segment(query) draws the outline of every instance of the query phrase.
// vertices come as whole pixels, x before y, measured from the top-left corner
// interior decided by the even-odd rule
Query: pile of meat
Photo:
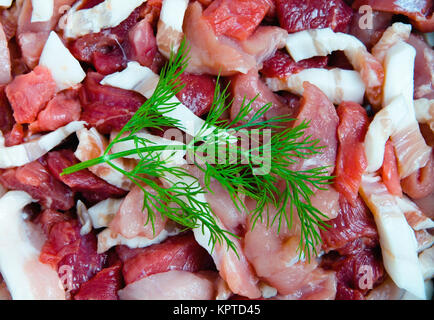
[[[0,2],[0,273],[0,299],[293,299],[382,299],[423,298],[433,274],[434,158],[434,52],[422,34],[434,31],[432,1],[405,2],[368,0],[147,0],[80,0],[59,0],[47,1],[17,0]],[[311,202],[327,217],[328,228],[319,231],[322,239],[317,256],[310,259],[299,255],[300,222],[295,214],[292,229],[258,221],[253,229],[248,212],[240,212],[225,189],[216,181],[209,182],[212,192],[205,196],[221,225],[238,236],[234,241],[239,256],[222,245],[211,250],[197,230],[185,230],[157,214],[154,230],[147,222],[148,212],[143,209],[143,191],[103,164],[69,175],[61,175],[63,169],[100,155],[114,134],[122,128],[147,99],[138,91],[102,84],[108,76],[129,70],[133,61],[157,75],[168,60],[171,48],[177,48],[184,36],[189,46],[189,66],[180,79],[185,86],[175,97],[195,115],[204,118],[211,108],[218,76],[223,84],[228,84],[233,104],[227,117],[236,117],[244,99],[257,98],[253,104],[254,111],[271,102],[272,106],[265,117],[285,114],[311,123],[305,134],[321,140],[322,153],[291,166],[296,171],[328,166],[328,173],[336,177],[329,189],[317,191]],[[414,287],[402,280],[402,272],[415,274]],[[120,166],[134,168],[135,159],[119,159]],[[201,172],[192,167],[190,172],[203,182]],[[399,61],[410,61],[404,69],[396,70]],[[254,201],[245,199],[246,208],[256,208]],[[407,242],[398,249],[400,236]],[[395,235],[400,227],[404,235]]]

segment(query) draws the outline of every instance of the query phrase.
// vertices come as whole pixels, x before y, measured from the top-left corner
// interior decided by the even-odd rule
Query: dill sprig
[[[153,128],[161,130],[165,127],[182,128],[179,120],[167,116],[167,113],[174,111],[179,104],[172,99],[183,87],[178,79],[187,66],[188,62],[184,40],[177,54],[171,56],[169,63],[162,70],[159,82],[152,97],[145,102],[127,124],[112,141],[101,157],[78,164],[64,170],[63,174],[69,174],[104,162],[123,174],[141,188],[144,193],[144,209],[148,210],[148,223],[154,224],[156,212],[188,228],[201,228],[203,233],[209,234],[212,247],[223,243],[236,252],[236,247],[232,239],[237,236],[220,227],[212,210],[205,198],[206,192],[214,192],[209,187],[211,179],[215,179],[226,189],[239,210],[248,210],[240,196],[246,196],[256,201],[257,206],[250,214],[253,229],[257,222],[266,220],[268,225],[278,224],[279,233],[284,222],[290,230],[294,223],[294,213],[298,215],[301,227],[301,237],[299,247],[299,253],[310,259],[321,239],[318,230],[327,227],[323,220],[326,216],[313,206],[310,200],[316,190],[326,188],[333,178],[328,175],[327,166],[303,171],[293,171],[290,166],[321,152],[320,141],[309,136],[305,136],[305,131],[309,126],[309,122],[304,121],[293,127],[289,125],[294,119],[284,115],[271,118],[266,117],[267,111],[272,107],[270,103],[255,111],[252,106],[256,98],[250,101],[244,100],[237,116],[231,120],[222,120],[222,116],[233,104],[229,102],[228,86],[222,89],[217,81],[213,104],[201,130],[185,145],[158,145],[136,134],[145,129]],[[205,189],[201,187],[199,180],[188,172],[187,167],[174,165],[169,157],[163,159],[160,151],[173,151],[172,157],[178,152],[185,152],[189,160],[204,172]],[[140,159],[134,170],[128,172],[117,166],[113,160],[133,155]],[[111,153],[113,146],[125,141],[133,141],[135,148],[123,152]],[[239,142],[244,137],[248,137],[249,144],[240,147]],[[276,213],[270,217],[270,212],[274,207]]]

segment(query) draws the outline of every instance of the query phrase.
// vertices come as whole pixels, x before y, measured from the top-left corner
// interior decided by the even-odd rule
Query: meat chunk
[[[369,121],[366,110],[361,106],[356,103],[350,102],[345,102],[338,106],[337,112],[340,118],[340,122],[337,130],[339,142],[338,154],[336,162],[335,183],[337,190],[347,198],[347,200],[354,204],[357,197],[361,181],[362,175],[365,171],[367,167],[367,162],[364,150],[364,142],[366,133],[368,129]]]
[[[46,208],[65,211],[71,209],[74,205],[74,194],[71,189],[56,179],[49,171],[45,159],[42,158],[38,160],[16,169],[9,169],[3,172],[0,176],[0,182],[9,189],[14,190],[20,190],[25,191],[30,194],[33,198],[37,200]]]
[[[353,12],[346,4],[343,0],[309,0],[305,1],[301,0],[275,0],[278,19],[281,26],[289,32],[296,32],[309,29],[329,28],[329,27],[338,32],[346,32],[351,20]]]
[[[8,42],[3,27],[2,23],[0,21],[0,85],[8,84],[11,80],[11,61],[10,54],[8,46]]]
[[[225,35],[240,40],[245,40],[252,34],[261,21],[262,21],[269,9],[269,4],[264,0],[214,0],[203,13],[204,18],[210,23],[213,28],[216,35]]]
[[[44,107],[47,102],[53,97],[57,90],[57,86],[49,70],[44,67],[38,66],[29,74],[17,76],[6,88],[6,93],[10,103],[14,111],[14,117],[17,123],[21,124],[34,122],[37,118],[38,114]]]
[[[146,248],[134,250],[132,256],[128,253],[120,254],[121,259],[125,258],[122,272],[126,283],[129,284],[154,274],[163,273],[172,270],[176,270],[192,272],[197,272],[203,270],[213,270],[213,263],[211,258],[208,254],[195,240],[191,233],[185,233],[180,235],[172,237],[160,244],[156,244]]]
[[[81,105],[78,96],[78,91],[70,89],[72,90],[66,90],[57,94],[49,101],[44,109],[39,113],[36,121],[30,124],[29,129],[33,133],[49,131],[53,131],[74,121],[79,121],[81,114]]]

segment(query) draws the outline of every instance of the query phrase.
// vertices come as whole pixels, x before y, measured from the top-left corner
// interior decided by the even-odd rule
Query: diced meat
[[[189,56],[190,58],[187,72],[199,74],[205,73],[224,76],[232,75],[238,72],[245,73],[256,66],[256,62],[254,58],[241,50],[229,39],[221,39],[216,36],[212,28],[202,15],[202,9],[200,3],[194,2],[189,5],[187,9],[184,21],[184,31],[189,48]],[[196,31],[201,29],[201,33]]]
[[[144,194],[140,187],[134,185],[132,189],[128,194],[122,203],[115,217],[110,224],[109,227],[111,231],[119,234],[128,239],[132,239],[136,237],[145,237],[149,239],[153,239],[158,236],[165,227],[167,219],[158,212],[152,212],[152,217],[148,213],[148,209],[144,207]],[[155,194],[152,188],[146,186],[144,187],[150,194]],[[152,201],[152,199],[148,199],[148,203]],[[148,204],[152,208],[154,204]]]
[[[80,162],[75,157],[73,152],[69,150],[64,150],[60,151],[49,152],[46,158],[49,171],[54,177],[68,186],[75,192],[81,192],[86,199],[93,203],[99,202],[111,198],[117,198],[125,195],[126,191],[109,184],[86,169],[72,174],[60,176],[64,169],[65,169]]]
[[[95,235],[91,233],[84,236],[79,235],[81,226],[77,220],[71,220],[57,223],[53,225],[49,233],[48,238],[42,249],[40,257],[40,261],[50,265],[58,271],[60,277],[65,280],[64,285],[69,293],[74,294],[80,289],[82,284],[88,281],[98,273],[103,267],[107,257],[105,254],[96,254],[97,243]]]
[[[24,0],[21,9],[19,10],[19,14],[17,30],[17,37],[20,48],[22,52],[24,61],[28,67],[33,68],[37,65],[40,56],[45,43],[48,38],[50,31],[55,28],[61,16],[63,15],[65,6],[71,6],[76,0],[55,0],[54,3],[53,14],[50,20],[45,22],[36,22],[32,23],[31,19],[33,11],[32,4],[32,0]]]
[[[327,28],[329,27],[338,32],[346,32],[351,21],[353,12],[346,4],[343,0],[276,0],[276,7],[279,24],[290,33],[311,29]]]
[[[285,30],[279,27],[273,26],[259,26],[258,28],[250,37],[243,41],[239,41],[240,45],[244,52],[252,56],[256,59],[257,64],[256,68],[260,69],[264,61],[273,56],[277,50],[283,48],[285,45],[288,34]]]
[[[88,9],[93,7],[103,2],[105,0],[83,0],[82,2],[77,9],[77,10]]]
[[[24,62],[30,68],[35,68],[38,64],[41,55],[45,44],[49,36],[50,32],[48,31],[43,31],[41,32],[28,32],[19,34],[18,39]]]
[[[37,200],[46,208],[65,211],[71,209],[74,205],[74,193],[65,185],[53,177],[48,170],[46,161],[43,158],[16,169],[9,169],[3,172],[0,176],[0,182],[9,189],[14,190],[20,190],[25,191],[30,194],[33,198]]]
[[[179,270],[171,270],[166,272],[152,275],[130,284],[119,292],[120,299],[123,300],[208,300],[215,299],[215,281],[207,274],[195,273]]]
[[[364,20],[365,18],[371,18],[371,16],[367,17],[367,12],[361,13],[355,11],[349,30],[349,34],[356,36],[359,40],[363,42],[369,51],[375,45],[381,37],[383,33],[390,25],[392,20],[393,14],[384,12],[376,11],[372,11],[372,19],[373,20]],[[361,21],[367,23],[366,26],[361,24]],[[372,21],[372,28],[368,23]]]
[[[335,182],[335,186],[338,191],[347,198],[348,201],[354,204],[357,197],[361,181],[362,175],[365,171],[367,167],[367,162],[364,150],[364,142],[366,133],[369,125],[369,121],[367,113],[365,109],[357,103],[349,102],[345,102],[338,106],[337,111],[340,121],[337,131],[339,142],[338,153],[336,163]]]
[[[196,115],[201,116],[208,113],[213,103],[216,85],[216,78],[212,76],[208,75],[197,75],[188,73],[184,73],[179,77],[179,81],[186,86],[176,95],[178,99]]]
[[[3,86],[4,87],[0,87],[0,131],[4,134],[8,132],[13,129],[12,128],[14,123],[13,113],[10,105],[7,99],[5,92],[5,87]]]
[[[296,213],[293,218],[293,225],[290,231],[284,221],[279,233],[278,230],[278,222],[268,227],[265,217],[262,221],[257,221],[253,229],[250,220],[244,240],[244,251],[248,260],[252,265],[258,277],[277,290],[280,295],[290,295],[298,292],[302,297],[304,292],[308,295],[316,295],[320,296],[324,299],[334,299],[335,293],[335,283],[334,275],[318,268],[316,261],[300,261],[297,249],[300,242],[300,223]],[[269,212],[271,222],[275,213],[274,209]],[[331,283],[323,280],[328,277],[331,277]]]
[[[53,131],[74,121],[78,121],[80,119],[81,111],[81,105],[78,96],[78,90],[66,90],[55,95],[48,103],[44,109],[38,115],[37,121],[30,124],[29,129],[33,133],[48,131]]]
[[[38,114],[44,107],[47,102],[53,97],[57,90],[57,86],[48,69],[44,67],[38,66],[29,74],[17,76],[6,88],[6,93],[10,103],[14,111],[14,118],[18,124],[30,123],[36,120]]]
[[[416,49],[415,71],[414,78],[414,95],[415,99],[425,98],[430,99],[434,99],[434,51],[424,40],[413,34],[412,34],[407,42],[411,45]]]
[[[203,13],[204,18],[209,22],[217,36],[224,35],[240,40],[245,40],[251,35],[266,15],[269,9],[269,4],[264,0],[214,0]]]
[[[8,84],[11,80],[11,61],[10,54],[8,46],[8,41],[1,22],[0,23],[0,85]]]
[[[287,114],[287,108],[269,88],[261,80],[256,70],[252,70],[247,74],[240,74],[235,76],[230,79],[230,92],[233,98],[233,103],[231,107],[231,119],[235,119],[238,114],[239,114],[244,100],[244,106],[249,102],[256,97],[255,101],[251,104],[252,112],[249,116],[252,116],[268,103],[272,103],[272,105],[265,115],[266,118],[270,118],[277,115]]]
[[[358,239],[364,238],[377,240],[378,236],[374,220],[369,210],[360,197],[358,197],[353,205],[343,196],[341,196],[339,201],[340,205],[339,215],[334,219],[326,222],[332,227],[321,230],[321,237],[323,241],[323,249],[327,252],[343,248],[346,244]]]
[[[208,253],[196,242],[192,234],[188,232],[180,235],[171,237],[162,243],[153,245],[149,247],[141,249],[137,249],[134,256],[128,258],[124,261],[123,274],[126,284],[130,284],[148,276],[173,270],[196,272],[203,270],[210,270],[214,269],[212,260]],[[122,260],[122,255],[119,256]]]
[[[6,135],[5,142],[5,146],[8,147],[15,146],[23,143],[25,134],[24,129],[24,127],[20,124],[14,124],[14,125],[11,131]]]
[[[337,128],[339,123],[339,119],[334,106],[323,92],[315,86],[306,81],[303,86],[304,90],[300,111],[296,117],[298,119],[293,126],[299,125],[303,121],[310,121],[309,128],[305,130],[305,136],[311,136],[311,139],[320,139],[319,146],[324,146],[320,154],[314,155],[305,160],[301,160],[296,164],[290,166],[290,170],[298,171],[321,167],[328,166],[327,170],[330,174],[334,172],[337,154],[338,141],[337,136]]]
[[[412,198],[415,199],[421,199],[426,197],[430,195],[434,190],[434,153],[432,153],[430,159],[425,167],[422,168],[417,171],[401,181],[401,185],[404,192]]]
[[[337,287],[336,300],[365,300],[364,296],[368,291],[383,281],[385,273],[380,253],[377,246],[377,248],[362,249],[353,254],[345,256],[336,256],[332,254],[324,258],[322,265],[324,268],[336,271],[336,276],[338,280]]]
[[[278,50],[274,56],[264,62],[263,67],[260,71],[263,76],[269,78],[274,78],[285,79],[289,76],[293,74],[297,73],[305,69],[314,68],[325,68],[328,63],[328,57],[316,57],[308,59],[295,62],[287,52],[283,50]]]
[[[122,282],[121,263],[117,263],[117,264],[111,267],[103,269],[98,273],[90,280],[82,284],[81,288],[78,292],[74,297],[75,300],[119,300],[118,293],[122,286]]]
[[[381,171],[381,175],[384,183],[390,193],[397,196],[402,197],[402,189],[400,183],[400,179],[398,169],[397,161],[393,145],[390,140],[386,144],[383,165]]]
[[[311,204],[323,214],[327,217],[321,217],[327,220],[335,219],[338,215],[340,210],[340,205],[339,201],[340,195],[338,191],[334,188],[330,186],[327,190],[318,190],[315,194],[311,199]]]
[[[142,20],[134,26],[134,27],[129,33],[129,55],[130,59],[138,62],[144,66],[151,67],[153,63],[157,53],[157,44],[153,29],[151,24],[147,20]]]
[[[84,81],[84,85],[80,91],[80,98],[83,108],[81,119],[85,121],[91,126],[96,127],[98,131],[104,134],[108,134],[115,130],[119,131],[131,118],[145,100],[140,94],[121,89],[100,85],[100,81],[104,78],[99,73],[89,73]]]
[[[44,210],[38,215],[34,221],[36,224],[40,225],[46,236],[47,235],[48,236],[52,227],[58,223],[66,221],[71,220],[71,215],[69,214],[50,209],[45,209],[47,210]]]
[[[424,32],[432,32],[434,29],[434,21],[432,7],[432,0],[403,1],[384,0],[356,0],[353,4],[353,8],[357,9],[363,5],[369,5],[373,10],[393,13],[394,14],[401,14],[406,16],[410,18],[412,23],[419,31]]]

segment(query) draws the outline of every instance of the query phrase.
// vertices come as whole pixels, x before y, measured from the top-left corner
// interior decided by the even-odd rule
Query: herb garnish
[[[177,54],[171,56],[169,63],[162,70],[159,81],[154,93],[139,109],[132,118],[112,141],[101,157],[77,164],[64,170],[62,174],[70,174],[104,162],[123,174],[141,188],[144,193],[144,209],[148,209],[148,220],[153,226],[156,212],[188,228],[200,228],[209,235],[209,243],[213,249],[216,243],[224,244],[236,252],[236,247],[232,239],[237,238],[234,234],[220,227],[210,206],[206,201],[205,194],[213,190],[202,188],[198,179],[192,176],[183,164],[175,165],[167,157],[163,158],[160,151],[173,151],[173,158],[177,152],[186,152],[188,159],[204,172],[206,187],[212,178],[217,180],[229,193],[238,210],[247,210],[240,196],[248,196],[257,202],[257,207],[250,214],[254,227],[258,220],[266,219],[268,225],[278,223],[279,232],[284,221],[291,230],[293,223],[293,213],[297,212],[301,225],[301,238],[299,246],[299,253],[310,259],[312,253],[316,254],[316,246],[322,241],[317,228],[325,229],[326,225],[321,217],[327,217],[312,205],[310,199],[314,194],[314,189],[324,189],[334,177],[328,176],[327,167],[316,168],[304,171],[292,171],[287,167],[321,152],[320,141],[305,137],[304,131],[309,127],[309,122],[304,121],[291,129],[287,124],[295,120],[286,116],[281,116],[265,119],[265,114],[271,107],[270,103],[255,112],[252,107],[253,100],[243,102],[239,113],[232,121],[220,120],[222,116],[231,106],[233,102],[227,103],[229,96],[226,86],[222,91],[218,80],[211,110],[201,130],[185,144],[175,145],[158,145],[138,134],[144,130],[152,128],[161,130],[165,127],[174,127],[183,130],[179,120],[166,116],[175,110],[180,103],[172,99],[183,87],[178,79],[187,66],[185,41],[183,41]],[[113,160],[132,155],[140,156],[140,161],[132,171],[126,171],[114,164]],[[115,144],[133,140],[135,148],[122,152],[110,153]],[[238,146],[240,131],[242,136],[248,136],[250,140],[247,146]],[[277,209],[277,214],[270,220],[269,210],[272,205]],[[284,190],[279,190],[277,183],[283,180]],[[153,192],[147,191],[142,185],[150,186]],[[264,165],[264,156],[268,160]]]

